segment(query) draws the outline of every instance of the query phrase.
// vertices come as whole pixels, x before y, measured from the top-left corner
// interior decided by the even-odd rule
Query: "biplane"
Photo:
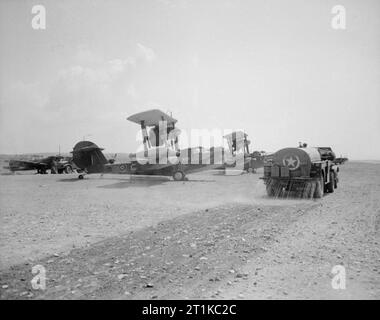
[[[149,175],[170,176],[177,181],[185,180],[187,173],[213,169],[225,169],[228,163],[230,167],[236,165],[235,153],[240,151],[241,139],[236,137],[240,137],[240,133],[235,133],[226,139],[231,143],[230,149],[234,152],[228,151],[227,153],[223,147],[212,147],[208,149],[201,147],[202,146],[183,149],[179,149],[179,137],[181,130],[175,127],[177,120],[158,109],[154,109],[132,115],[126,119],[141,126],[140,127],[142,136],[142,148],[136,153],[129,153],[127,162],[117,163],[106,159],[103,153],[103,148],[98,147],[95,143],[88,141],[81,141],[76,144],[73,149],[73,163],[83,171],[77,177],[82,180],[85,174],[96,173],[130,174],[137,175]]]
[[[265,152],[261,151],[254,151],[250,154],[249,146],[251,142],[248,138],[248,136],[244,131],[238,130],[224,136],[227,141],[230,151],[234,160],[232,162],[226,162],[226,168],[233,167],[243,168],[245,171],[255,173],[256,169],[260,168],[264,166],[264,156]],[[242,161],[243,163],[237,165],[237,162]],[[240,157],[236,156],[240,153],[242,156]]]
[[[119,163],[111,163],[106,158],[102,152],[103,148],[98,147],[95,143],[88,141],[80,141],[74,147],[72,152],[73,156],[73,161],[82,171],[77,178],[83,179],[85,174],[96,173],[103,173],[147,175],[172,176],[174,180],[179,181],[186,179],[186,173],[212,168],[221,164],[214,164],[215,158],[210,163],[210,153],[199,152],[201,148],[189,148],[184,150],[180,150],[178,144],[178,138],[181,131],[175,127],[177,120],[165,113],[157,109],[154,109],[135,114],[126,119],[140,125],[142,137],[142,149],[136,153],[129,153],[127,162]]]

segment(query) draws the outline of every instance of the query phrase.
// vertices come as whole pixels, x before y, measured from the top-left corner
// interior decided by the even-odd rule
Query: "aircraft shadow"
[[[175,181],[170,178],[160,177],[147,176],[141,177],[136,176],[129,179],[116,178],[104,177],[100,177],[96,180],[105,180],[120,181],[115,183],[99,186],[97,188],[104,188],[109,189],[116,188],[143,187],[148,187],[158,185],[165,183],[172,183],[176,184],[187,183],[208,183],[217,181],[215,180],[207,180],[201,179],[191,180],[191,179],[183,181]],[[56,180],[59,182],[79,182],[84,181],[79,179],[76,177],[67,178]]]
[[[165,183],[171,183],[178,184],[190,182],[214,182],[211,180],[199,180],[179,181],[175,181],[167,179],[150,179],[144,178],[146,179],[139,179],[123,180],[123,181],[107,185],[99,186],[97,187],[100,188],[110,189],[115,188],[120,188],[141,187],[149,187],[159,185]]]
[[[167,181],[158,181],[140,180],[136,181],[130,180],[132,181],[128,181],[120,182],[108,185],[98,186],[98,188],[111,189],[117,188],[116,189],[122,188],[139,187],[149,187],[162,184],[163,183]]]
[[[112,189],[135,188],[143,188],[155,186],[162,184],[165,182],[169,182],[171,180],[160,178],[162,179],[153,178],[155,179],[144,178],[146,179],[140,178],[133,178],[131,179],[116,179],[121,181],[119,182],[105,185],[101,186],[98,186],[98,188],[108,189]]]
[[[77,182],[82,181],[76,177],[74,178],[66,178],[57,180],[57,182]]]

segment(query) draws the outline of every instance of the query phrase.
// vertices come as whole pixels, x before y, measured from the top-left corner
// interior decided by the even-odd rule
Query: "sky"
[[[331,146],[337,154],[354,159],[380,160],[380,0],[320,0],[316,1],[296,0],[191,0],[75,0],[53,1],[0,0],[0,153],[27,153],[71,151],[75,143],[83,139],[92,140],[108,152],[135,152],[138,146],[139,127],[125,119],[132,114],[154,108],[169,112],[178,120],[177,126],[187,133],[192,129],[223,130],[242,129],[248,133],[252,150],[275,151],[284,147],[297,146],[300,140],[312,146]],[[46,29],[34,30],[32,26],[33,5],[43,5],[46,10]],[[343,5],[346,11],[346,29],[333,29],[331,22],[335,15],[331,10],[336,5]]]

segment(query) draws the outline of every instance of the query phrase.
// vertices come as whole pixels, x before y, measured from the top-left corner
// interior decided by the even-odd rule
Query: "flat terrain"
[[[92,175],[81,181],[74,175],[0,175],[0,299],[41,299],[46,298],[63,299],[173,299],[180,298],[257,299],[303,298],[310,299],[380,299],[380,164],[349,162],[341,167],[339,188],[335,192],[317,200],[291,198],[271,199],[266,196],[264,185],[259,178],[263,173],[225,176],[209,172],[189,175],[190,182],[175,182],[164,178],[150,177],[146,178],[117,175]],[[346,290],[336,290],[331,287],[332,269],[336,265],[344,265],[346,273]],[[31,285],[32,269],[36,265],[42,265],[46,270],[46,290],[34,290]]]

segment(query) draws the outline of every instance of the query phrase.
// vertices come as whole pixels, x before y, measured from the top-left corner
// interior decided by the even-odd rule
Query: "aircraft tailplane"
[[[72,152],[73,154],[73,161],[80,169],[84,170],[88,173],[99,173],[104,171],[104,165],[108,163],[108,162],[102,151],[103,149],[98,147],[95,143],[88,141],[79,141],[74,147]]]

